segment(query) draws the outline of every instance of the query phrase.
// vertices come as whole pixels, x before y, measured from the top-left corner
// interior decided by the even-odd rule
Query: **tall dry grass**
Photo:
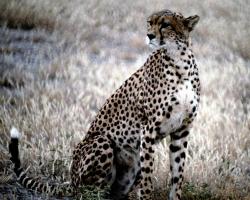
[[[104,102],[119,85],[144,63],[147,56],[150,51],[143,42],[146,34],[145,18],[154,11],[167,8],[181,12],[186,16],[194,14],[200,15],[201,20],[193,34],[193,49],[199,65],[202,88],[202,94],[200,110],[189,138],[190,142],[188,157],[186,166],[184,199],[250,199],[250,74],[249,61],[250,55],[249,42],[250,30],[249,13],[250,5],[247,0],[237,1],[217,1],[213,0],[205,1],[167,1],[159,0],[153,1],[116,1],[80,0],[70,1],[62,0],[46,1],[24,0],[20,1],[8,0],[1,0],[0,5],[0,61],[1,65],[0,70],[0,142],[1,152],[6,160],[10,128],[15,125],[22,133],[20,152],[23,163],[32,174],[61,181],[69,181],[69,171],[71,160],[71,153],[75,145],[82,139],[95,115]],[[160,194],[154,199],[165,199],[167,194],[166,187],[169,175],[168,148],[168,139],[158,146],[155,177],[155,188]]]

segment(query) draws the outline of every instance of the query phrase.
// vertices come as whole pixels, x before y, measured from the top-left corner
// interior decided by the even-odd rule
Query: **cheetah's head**
[[[149,41],[149,45],[153,48],[157,48],[166,46],[170,44],[182,43],[187,44],[189,43],[189,33],[192,31],[199,20],[199,16],[197,15],[191,16],[187,18],[184,18],[182,14],[169,11],[170,10],[165,10],[163,11],[157,12],[148,17],[147,22],[147,34]]]

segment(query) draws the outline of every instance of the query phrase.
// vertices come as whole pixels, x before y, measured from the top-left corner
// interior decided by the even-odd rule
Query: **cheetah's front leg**
[[[152,127],[151,130],[148,125],[147,127],[146,127],[142,130],[143,132],[141,140],[140,158],[141,172],[141,179],[139,193],[140,200],[151,200],[152,198],[153,186],[152,181],[152,177],[154,161],[154,155],[155,149],[154,145],[155,141],[153,135],[153,131]]]
[[[185,162],[187,143],[187,135],[189,134],[189,130],[185,129],[181,131],[171,134],[171,143],[169,147],[170,149],[170,168],[172,176],[171,181],[171,190],[169,196],[169,200],[180,200],[181,198],[181,194],[183,179],[183,175]]]

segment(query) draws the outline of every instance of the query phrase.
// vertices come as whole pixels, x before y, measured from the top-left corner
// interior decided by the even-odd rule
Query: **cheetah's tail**
[[[54,196],[72,196],[74,192],[74,191],[73,187],[69,184],[65,185],[50,185],[49,183],[45,183],[39,180],[29,177],[28,176],[26,172],[21,166],[21,162],[20,162],[18,145],[19,141],[20,135],[19,131],[15,128],[13,127],[10,132],[11,138],[11,140],[9,146],[9,151],[11,155],[10,161],[11,160],[14,164],[14,171],[17,176],[17,178],[18,182],[26,188],[29,189],[49,195]]]

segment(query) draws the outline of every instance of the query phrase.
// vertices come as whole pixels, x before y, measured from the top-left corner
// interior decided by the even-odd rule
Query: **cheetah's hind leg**
[[[116,172],[114,164],[114,160],[113,143],[104,135],[99,134],[97,135],[92,135],[86,138],[77,145],[73,152],[73,160],[71,168],[71,173],[72,185],[80,190],[86,186],[93,186],[101,190],[105,190],[111,186],[115,180]]]
[[[139,154],[138,150],[134,149],[128,145],[125,145],[122,149],[118,148],[114,148],[115,154],[115,158],[116,175],[115,182],[112,184],[111,189],[111,195],[112,199],[118,200],[127,200],[128,198],[128,194],[132,188],[135,183],[135,181],[140,170],[139,159]]]

